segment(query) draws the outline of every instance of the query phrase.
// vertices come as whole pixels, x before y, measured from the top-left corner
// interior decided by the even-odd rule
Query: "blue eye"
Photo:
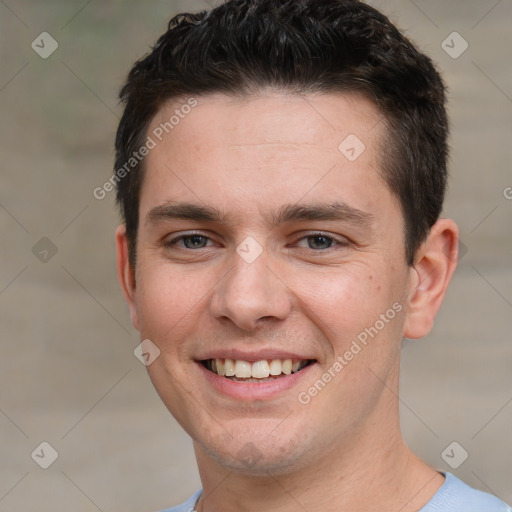
[[[300,238],[296,245],[304,249],[309,249],[318,252],[326,251],[337,246],[342,247],[349,245],[349,241],[343,237],[340,240],[323,233],[319,232],[317,233],[313,233]]]
[[[190,235],[183,235],[172,240],[166,245],[172,246],[177,244],[178,242],[183,241],[183,244],[186,249],[200,249],[206,247],[206,244],[209,238],[199,234],[192,234]]]
[[[308,247],[311,249],[327,249],[331,247],[335,242],[333,238],[326,236],[322,234],[317,234],[313,235],[310,235],[304,238],[308,241]]]
[[[347,241],[341,241],[322,233],[314,233],[303,237],[296,242],[296,246],[306,249],[312,250],[316,252],[322,252],[336,246],[343,246],[348,245]],[[175,247],[190,250],[201,249],[209,247],[212,241],[210,238],[199,233],[190,233],[192,234],[181,235],[165,243],[165,246],[170,248]]]

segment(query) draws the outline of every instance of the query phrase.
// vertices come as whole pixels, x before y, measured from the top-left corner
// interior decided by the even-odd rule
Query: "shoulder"
[[[203,491],[199,490],[190,498],[182,504],[162,511],[160,512],[193,512],[196,504],[202,492]]]
[[[511,508],[498,498],[494,496],[475,489],[467,485],[450,473],[445,473],[445,482],[425,507],[422,508],[420,512],[512,512]]]

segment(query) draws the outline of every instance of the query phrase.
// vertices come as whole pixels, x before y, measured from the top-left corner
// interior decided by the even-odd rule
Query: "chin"
[[[276,428],[276,421],[272,421],[274,430],[267,428],[261,428],[261,421],[252,424],[246,420],[238,424],[236,428],[233,424],[229,425],[229,434],[225,431],[215,439],[205,439],[204,434],[196,441],[205,453],[222,466],[237,473],[265,477],[270,475],[288,474],[308,465],[308,451],[307,446],[311,445],[304,433],[304,428],[300,429],[298,426],[282,425],[286,428]]]

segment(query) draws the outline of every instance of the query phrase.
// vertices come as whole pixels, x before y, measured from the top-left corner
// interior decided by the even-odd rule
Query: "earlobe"
[[[118,280],[129,309],[131,322],[134,328],[139,330],[136,296],[135,275],[134,270],[129,261],[128,239],[126,235],[126,229],[125,225],[120,225],[116,230],[115,236],[116,250],[116,263]]]
[[[435,316],[439,309],[446,293],[447,288],[457,264],[458,250],[458,228],[452,220],[446,219],[439,219],[431,229],[429,235],[417,252],[415,265],[411,270],[410,289],[406,322],[404,328],[404,337],[415,339],[426,336],[432,328]]]

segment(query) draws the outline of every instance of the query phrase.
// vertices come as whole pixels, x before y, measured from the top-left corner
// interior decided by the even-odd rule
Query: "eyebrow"
[[[267,223],[272,227],[291,222],[319,220],[328,221],[343,221],[369,228],[375,219],[374,215],[351,206],[341,201],[337,201],[332,203],[288,204],[281,207],[267,218]],[[153,208],[147,213],[145,220],[146,224],[176,219],[225,224],[229,226],[235,226],[236,222],[220,210],[210,206],[186,202],[174,202],[170,201]]]

